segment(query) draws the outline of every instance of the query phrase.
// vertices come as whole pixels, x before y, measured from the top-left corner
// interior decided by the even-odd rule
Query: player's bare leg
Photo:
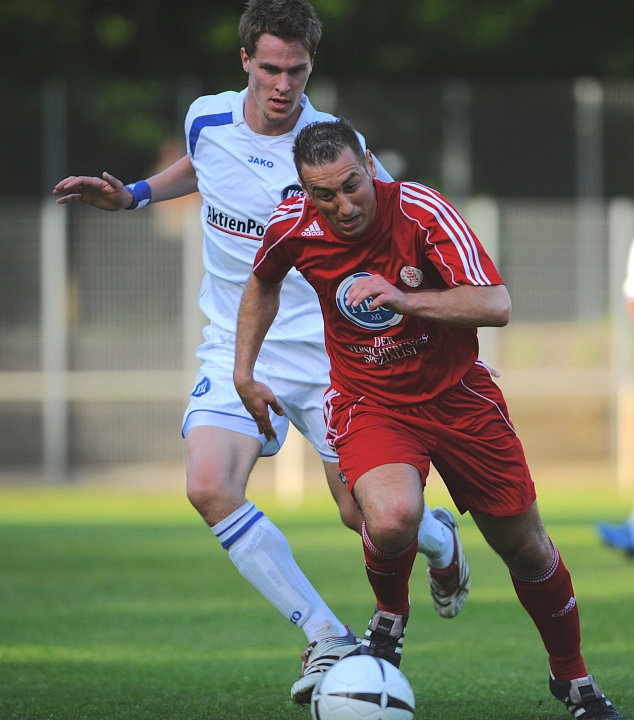
[[[201,426],[190,429],[186,438],[188,497],[212,530],[241,574],[289,620],[303,629],[309,642],[302,677],[292,686],[291,697],[301,705],[309,702],[316,682],[327,667],[357,649],[357,638],[331,611],[296,564],[287,541],[279,530],[245,495],[249,475],[260,453],[261,445],[258,439],[221,428]]]
[[[188,498],[212,530],[242,575],[287,618],[304,629],[309,641],[347,634],[347,629],[332,613],[296,564],[289,546],[283,535],[245,495],[249,474],[259,456],[261,445],[259,440],[227,429],[209,426],[199,426],[191,429],[186,436],[187,476]]]
[[[207,426],[199,426],[191,429],[185,438],[187,486],[188,499],[209,526],[212,527],[242,506],[246,500],[246,489],[249,477],[260,454],[262,443],[257,439],[222,428]]]

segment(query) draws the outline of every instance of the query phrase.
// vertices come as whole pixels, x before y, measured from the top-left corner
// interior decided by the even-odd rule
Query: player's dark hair
[[[248,57],[254,57],[258,40],[261,34],[269,34],[286,41],[299,40],[313,59],[322,35],[322,24],[315,10],[307,0],[249,0],[241,17],[238,28],[240,41]]]
[[[323,121],[311,123],[303,128],[297,136],[293,148],[293,155],[295,166],[300,177],[303,166],[322,166],[336,161],[344,151],[346,147],[350,148],[359,160],[365,164],[365,154],[357,134],[351,123],[343,117],[333,121]]]

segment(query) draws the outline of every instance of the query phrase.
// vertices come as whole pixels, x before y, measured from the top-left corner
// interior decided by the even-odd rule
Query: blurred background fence
[[[134,116],[119,117],[112,81],[77,87],[56,79],[3,100],[4,107],[26,107],[24,115],[3,114],[0,129],[6,141],[0,173],[0,476],[66,481],[85,468],[182,461],[180,422],[196,367],[195,349],[204,323],[196,303],[202,272],[197,196],[129,213],[104,213],[88,207],[61,208],[49,194],[55,182],[69,173],[98,175],[105,169],[127,182],[146,177],[183,154],[182,123],[189,102],[201,92],[201,82],[188,78],[171,82],[126,81],[124,96],[155,105],[157,121],[144,143],[126,144],[134,131]],[[633,342],[621,295],[629,244],[634,234],[634,81],[581,79],[553,81],[332,82],[312,81],[308,91],[315,106],[349,117],[365,134],[371,147],[395,177],[419,180],[440,190],[455,203],[497,260],[513,299],[513,318],[509,328],[481,331],[482,358],[502,371],[501,382],[530,461],[614,462],[623,487],[634,486]]]

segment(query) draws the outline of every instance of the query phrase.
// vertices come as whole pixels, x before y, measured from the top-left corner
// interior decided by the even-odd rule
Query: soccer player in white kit
[[[295,136],[306,124],[333,117],[315,110],[303,93],[321,34],[321,23],[307,0],[250,0],[240,21],[241,61],[249,80],[246,90],[202,97],[192,103],[185,121],[187,155],[162,172],[126,187],[115,176],[65,178],[54,189],[60,203],[82,201],[105,210],[133,209],[199,191],[202,196],[203,256],[205,271],[199,302],[209,321],[197,353],[202,363],[183,419],[189,499],[221,543],[242,575],[287,618],[304,630],[309,644],[303,656],[302,674],[290,692],[296,702],[306,705],[321,674],[334,662],[357,649],[357,638],[331,611],[296,564],[285,537],[245,495],[249,475],[258,457],[275,454],[285,440],[289,419],[312,444],[322,458],[328,482],[345,524],[360,533],[362,518],[339,477],[337,457],[326,443],[322,405],[323,393],[329,382],[329,365],[323,342],[323,322],[316,294],[299,273],[293,273],[284,284],[280,312],[263,348],[257,371],[283,400],[286,416],[271,415],[278,439],[267,441],[237,395],[232,380],[237,309],[269,216],[277,202],[301,192],[291,152]],[[469,571],[452,514],[442,507],[425,514],[419,533],[420,551],[427,555],[430,588],[436,610],[443,617],[455,617],[464,603],[469,587]],[[381,167],[379,176],[390,177]]]

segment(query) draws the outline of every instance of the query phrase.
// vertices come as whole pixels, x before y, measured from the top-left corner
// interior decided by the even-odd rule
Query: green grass
[[[54,489],[0,490],[0,719],[5,720],[309,720],[311,711],[291,704],[288,692],[299,671],[299,657],[306,641],[303,632],[283,619],[242,578],[182,496],[78,487]],[[468,517],[460,525],[472,568],[472,591],[464,611],[454,620],[438,619],[430,605],[423,563],[417,563],[411,585],[413,607],[402,668],[414,686],[420,720],[476,720],[483,718],[530,720],[565,720],[567,713],[548,694],[546,660],[538,634],[516,600],[504,567],[486,546]],[[626,511],[614,491],[586,486],[542,492],[541,508],[550,532],[572,572],[581,611],[586,663],[625,718],[634,718],[634,562],[598,544],[592,524],[599,518],[620,520]],[[266,497],[255,498],[285,532],[300,564],[341,619],[361,633],[373,608],[358,537],[340,526],[330,500],[318,497],[293,514],[283,510]],[[431,504],[447,501],[441,491],[429,489]]]

